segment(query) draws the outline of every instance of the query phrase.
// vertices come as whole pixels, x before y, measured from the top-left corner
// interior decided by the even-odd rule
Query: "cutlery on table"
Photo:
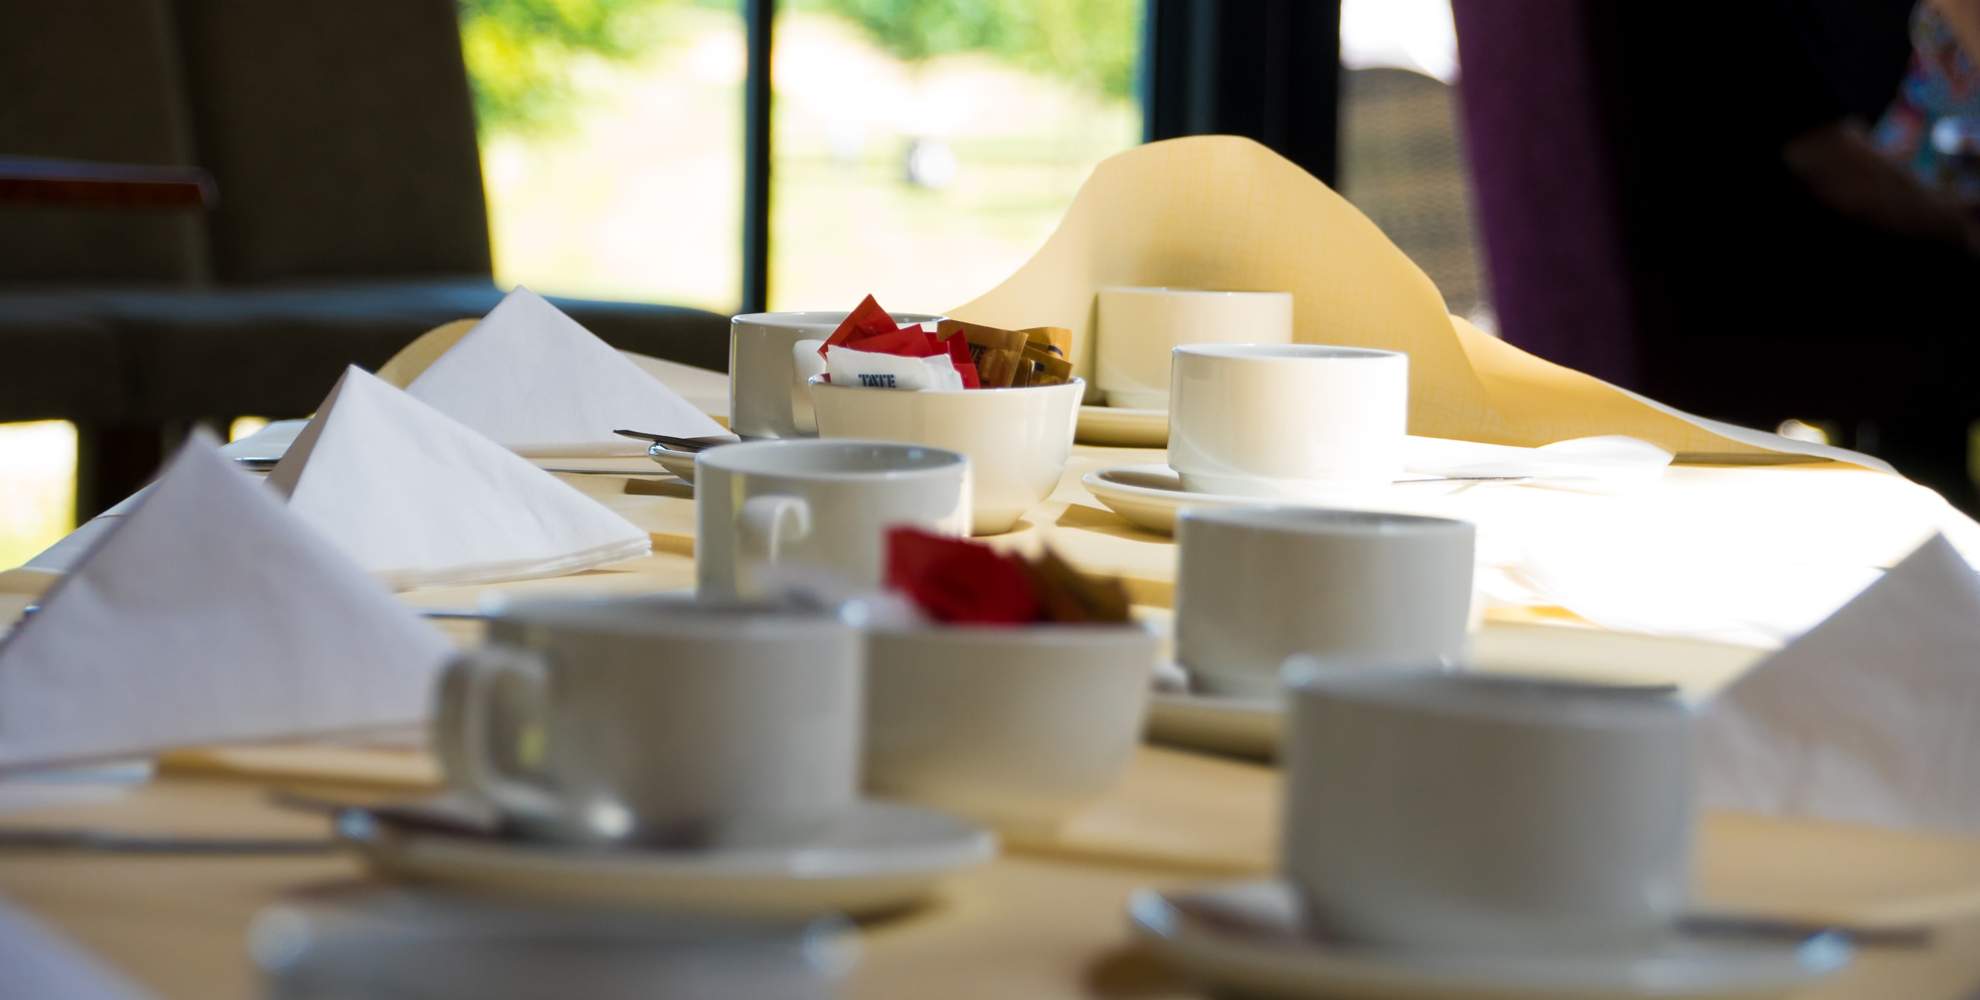
[[[1691,937],[1801,941],[1825,935],[1836,935],[1860,947],[1926,948],[1933,943],[1933,930],[1925,925],[1860,926],[1834,922],[1803,920],[1748,914],[1700,912],[1681,915],[1673,928],[1678,934]],[[1283,944],[1334,943],[1338,940],[1324,928],[1310,926],[1295,928],[1244,909],[1206,900],[1168,897],[1169,906],[1204,925],[1250,936],[1258,940]]]
[[[283,789],[270,792],[268,801],[277,807],[325,815],[339,825],[350,822],[367,823],[383,821],[398,829],[461,836],[499,838],[505,833],[500,818],[489,810],[476,810],[463,803],[449,804],[447,799],[428,799],[400,802],[360,803],[327,798],[292,790]]]
[[[19,851],[45,851],[169,855],[309,855],[327,853],[336,848],[333,840],[321,837],[241,837],[140,833],[94,828],[73,827],[69,828],[0,828],[0,853]]]
[[[467,609],[415,609],[416,613],[429,620],[459,620],[476,621],[485,620],[489,617],[486,612]],[[41,604],[30,604],[23,607],[20,612],[20,616],[23,620],[42,610]]]
[[[625,429],[615,429],[614,433],[628,438],[660,444],[671,450],[690,453],[696,452],[720,445],[737,443],[740,439],[733,435],[719,435],[696,437],[682,437]]]

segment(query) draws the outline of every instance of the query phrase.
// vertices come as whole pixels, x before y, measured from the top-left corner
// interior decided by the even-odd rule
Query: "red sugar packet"
[[[1032,561],[1015,554],[1003,554],[987,545],[898,525],[887,532],[886,587],[904,594],[932,619],[948,624],[1019,625],[1046,622],[1069,623],[1110,623],[1130,621],[1127,595],[1119,580],[1089,577],[1078,572],[1048,550]]]
[[[825,358],[830,348],[837,347],[868,352],[913,357],[933,357],[947,355],[954,366],[965,389],[981,388],[981,381],[965,339],[959,336],[943,337],[925,330],[917,323],[898,328],[890,316],[869,293],[817,350]]]
[[[852,346],[849,341],[893,333],[899,330],[890,315],[879,305],[874,297],[869,294],[862,301],[832,333],[818,350],[819,356],[824,357],[828,348],[834,346]]]

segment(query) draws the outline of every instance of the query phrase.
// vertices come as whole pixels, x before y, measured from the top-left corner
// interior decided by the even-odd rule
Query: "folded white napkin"
[[[1700,736],[1704,801],[1720,808],[1884,826],[1980,832],[1980,646],[1980,577],[1942,536],[1935,536],[1833,615],[1742,677],[1709,705]]]
[[[424,719],[436,670],[451,649],[449,642],[288,510],[273,493],[217,453],[213,439],[202,432],[184,447],[128,513],[114,520],[84,557],[42,599],[42,609],[15,628],[0,646],[0,769],[144,754],[191,744],[296,736],[409,723]]]
[[[356,367],[350,367],[268,477],[270,486],[289,498],[289,508],[329,538],[360,565],[397,587],[477,583],[563,574],[648,553],[649,534],[576,489],[442,413]]]
[[[506,447],[524,455],[644,455],[645,445],[613,434],[618,427],[686,437],[724,435],[724,429],[676,392],[646,372],[536,294],[518,287],[458,342],[409,383],[407,392]]]

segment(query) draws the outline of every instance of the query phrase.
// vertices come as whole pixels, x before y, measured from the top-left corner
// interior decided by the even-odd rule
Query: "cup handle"
[[[817,339],[798,340],[792,347],[792,356],[795,381],[791,388],[794,425],[801,434],[817,434],[816,419],[808,383],[810,378],[824,373],[827,367],[825,360],[818,352],[825,342]]]
[[[492,714],[491,703],[499,681],[511,677],[520,682],[531,706],[542,706],[548,668],[537,653],[496,645],[462,652],[448,664],[441,686],[443,705],[437,715],[442,721],[435,734],[444,759],[458,766],[460,779],[469,791],[481,795],[503,812],[552,821],[566,812],[563,802],[546,788],[512,774],[499,764],[491,742]]]
[[[808,537],[812,529],[811,509],[803,498],[785,494],[768,494],[747,498],[738,512],[738,566],[744,579],[752,578],[756,567],[776,563],[786,542],[798,541]],[[749,591],[756,591],[752,579]]]

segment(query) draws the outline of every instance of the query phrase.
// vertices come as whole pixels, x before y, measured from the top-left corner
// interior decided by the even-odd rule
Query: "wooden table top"
[[[1187,981],[1132,945],[1124,915],[1124,901],[1135,888],[1261,876],[1273,869],[1279,777],[1271,767],[1146,746],[1119,787],[1048,842],[1014,845],[993,863],[953,879],[931,906],[860,929],[864,952],[847,990],[853,997],[1162,997],[1194,995]],[[1716,814],[1703,823],[1697,875],[1699,904],[1791,917],[1815,917],[1885,924],[1930,920],[1937,934],[1926,949],[1867,949],[1852,968],[1805,997],[1956,1000],[1980,990],[1980,842]],[[257,993],[244,935],[254,913],[313,887],[354,884],[367,878],[355,857],[187,858],[0,852],[0,893],[163,997],[233,998]],[[169,756],[155,779],[103,801],[60,803],[0,813],[0,823],[242,835],[318,834],[324,820],[272,806],[269,789],[306,786],[336,794],[416,793],[433,788],[436,770],[419,752],[305,747],[220,749]],[[492,593],[627,593],[692,586],[692,506],[687,491],[669,479],[573,474],[564,478],[648,528],[657,545],[651,557],[570,577],[485,587],[421,590],[403,596],[422,607],[468,607]],[[1092,503],[1076,485],[1081,472],[1108,462],[1148,461],[1159,452],[1081,447],[1061,491],[1000,544],[1072,541],[1081,563],[1126,574],[1139,602],[1166,607],[1172,592],[1173,549],[1168,539],[1133,530]],[[13,575],[0,589],[0,619],[9,618],[37,587],[31,576]],[[475,625],[451,623],[460,640],[471,641]]]

